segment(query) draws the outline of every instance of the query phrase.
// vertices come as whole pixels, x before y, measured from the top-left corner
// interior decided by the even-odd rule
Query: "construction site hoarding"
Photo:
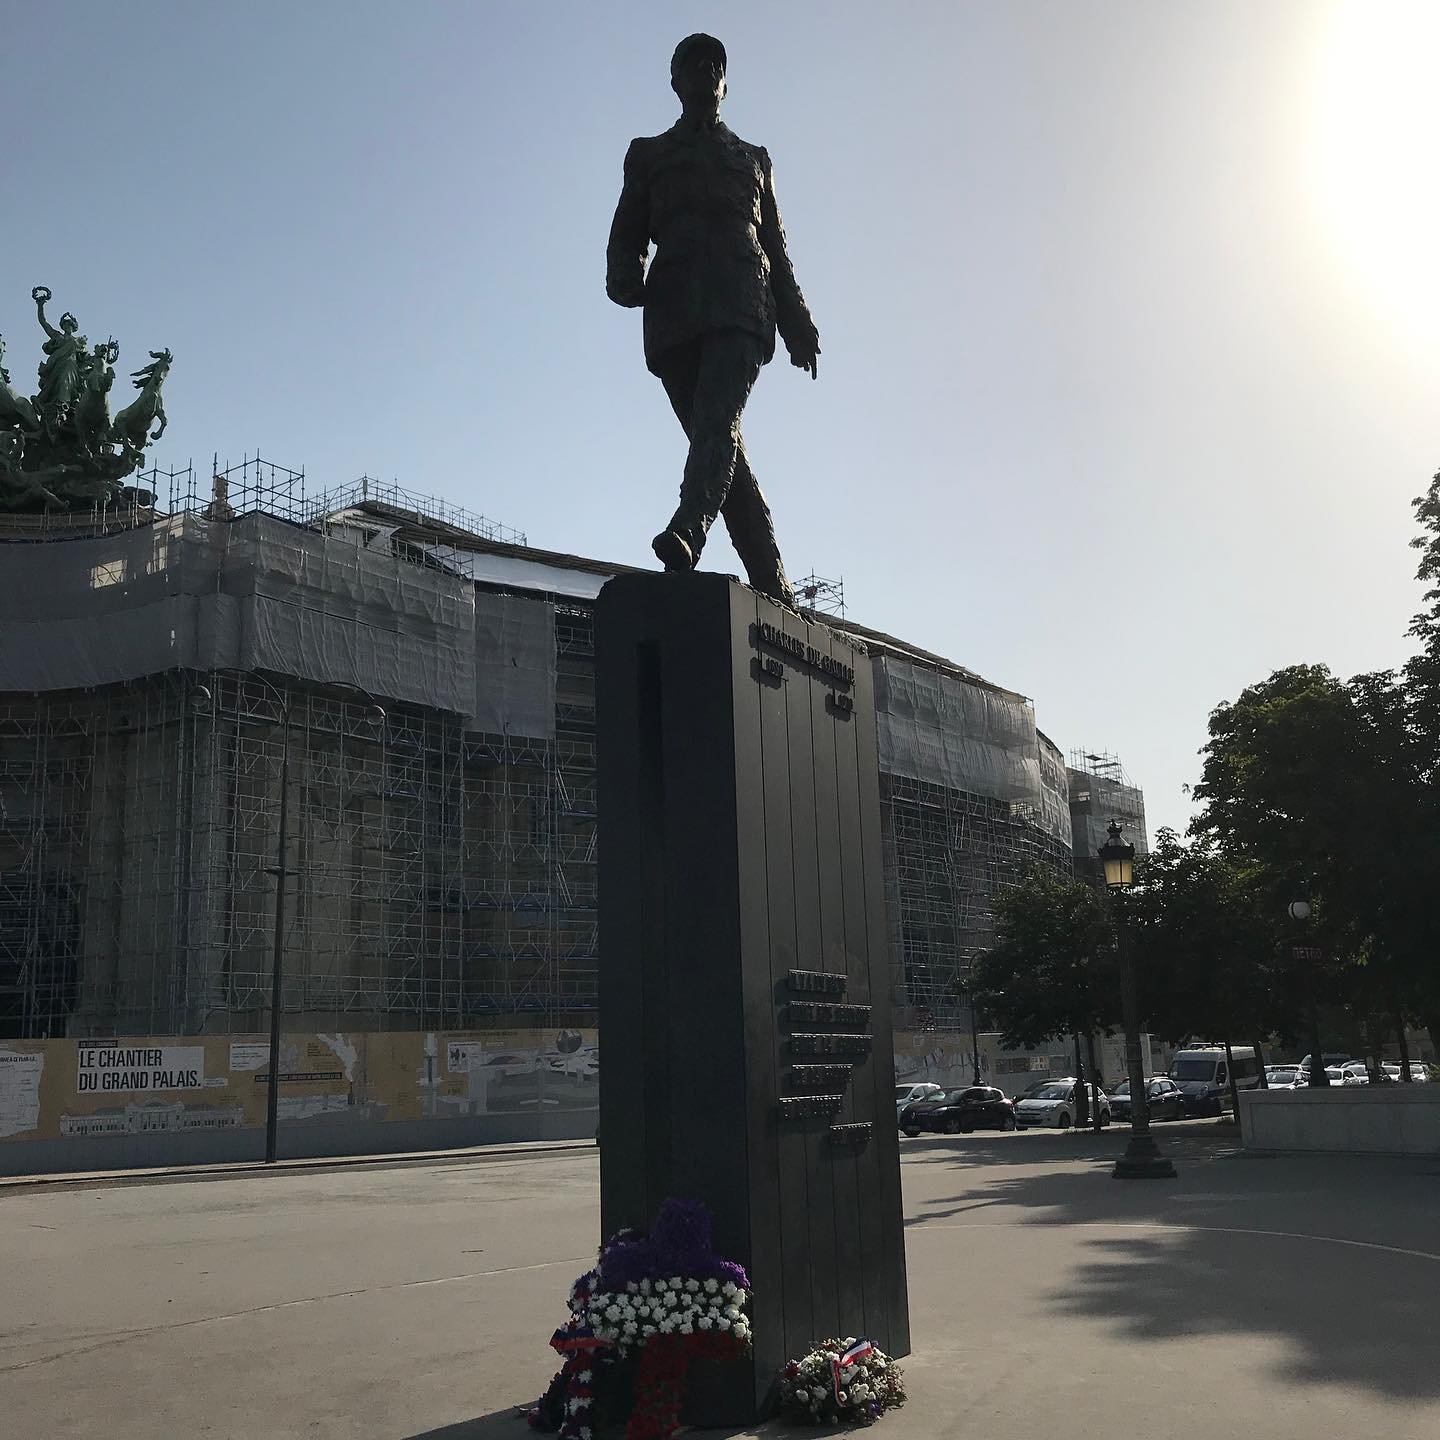
[[[357,1151],[374,1140],[368,1128],[403,1122],[540,1118],[568,1117],[573,1135],[593,1134],[598,1090],[598,1043],[595,1029],[511,1028],[458,1031],[294,1033],[281,1037],[278,1110],[282,1128],[353,1126]],[[253,1034],[0,1042],[0,1174],[26,1170],[15,1150],[29,1142],[78,1142],[65,1148],[82,1169],[87,1139],[241,1131],[264,1132],[271,1076],[269,1037]],[[475,1138],[488,1138],[479,1122]]]

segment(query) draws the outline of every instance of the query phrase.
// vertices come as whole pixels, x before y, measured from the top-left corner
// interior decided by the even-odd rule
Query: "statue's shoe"
[[[675,572],[692,570],[695,566],[695,557],[689,545],[681,536],[667,529],[655,537],[652,542],[652,550],[661,562],[665,570]]]
[[[799,608],[794,591],[783,572],[757,575],[752,574],[747,578],[751,588],[775,600],[793,611],[799,613]]]

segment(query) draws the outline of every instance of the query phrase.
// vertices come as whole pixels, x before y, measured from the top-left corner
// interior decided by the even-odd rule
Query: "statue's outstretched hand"
[[[32,289],[32,300],[42,304],[48,302],[52,297],[52,293],[47,287],[41,286],[37,286]]]
[[[792,365],[809,372],[813,379],[818,378],[818,357],[821,352],[818,343],[818,335],[813,333],[787,346]]]

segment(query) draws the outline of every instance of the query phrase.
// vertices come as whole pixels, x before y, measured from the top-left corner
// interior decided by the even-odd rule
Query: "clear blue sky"
[[[1433,76],[1440,8],[1423,3],[1019,3],[415,3],[10,3],[0,70],[0,131],[5,137],[0,320],[17,380],[39,360],[29,287],[44,282],[92,338],[115,334],[126,371],[163,343],[174,351],[162,461],[264,454],[307,470],[311,489],[378,474],[522,527],[536,544],[641,564],[677,488],[684,441],[642,359],[638,316],[604,300],[602,255],[627,141],[672,122],[667,57],[682,34],[704,27],[728,44],[731,128],[771,149],[794,261],[822,334],[818,383],[779,361],[761,375],[745,432],[792,574],[844,575],[851,616],[939,651],[1035,698],[1040,725],[1063,746],[1114,749],[1147,793],[1152,823],[1184,824],[1208,709],[1283,663],[1324,660],[1343,674],[1402,662],[1416,605],[1409,505],[1440,461]],[[739,568],[718,536],[706,565]]]

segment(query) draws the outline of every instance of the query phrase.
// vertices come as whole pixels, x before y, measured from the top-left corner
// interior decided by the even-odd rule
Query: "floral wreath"
[[[591,1440],[597,1401],[606,1400],[611,1410],[627,1412],[625,1440],[662,1440],[677,1430],[687,1368],[695,1358],[737,1359],[751,1344],[748,1315],[749,1280],[742,1266],[716,1256],[711,1247],[712,1216],[702,1203],[671,1198],[662,1203],[648,1238],[623,1230],[601,1245],[597,1266],[574,1281],[569,1298],[570,1319],[555,1332],[550,1344],[565,1360],[541,1400],[523,1412],[534,1429],[558,1430],[561,1440]]]
[[[789,1421],[810,1424],[873,1424],[886,1410],[904,1405],[906,1397],[901,1367],[865,1337],[824,1339],[798,1360],[791,1360],[782,1368],[779,1376],[780,1412]]]

